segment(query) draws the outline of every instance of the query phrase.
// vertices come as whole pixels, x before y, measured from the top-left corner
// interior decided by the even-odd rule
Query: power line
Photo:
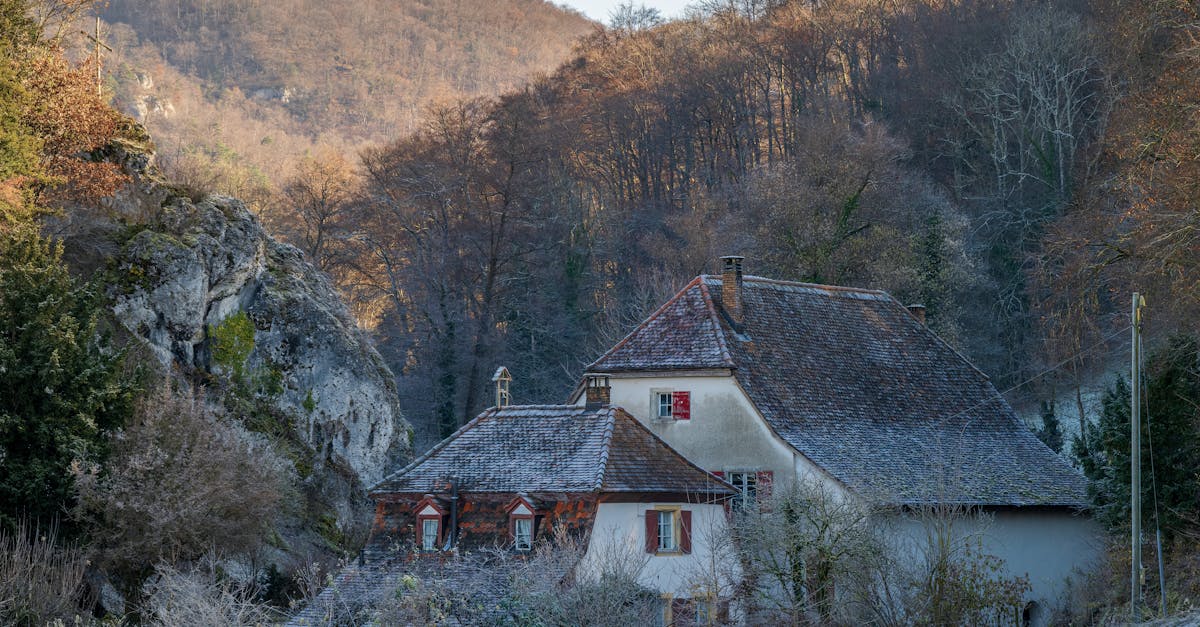
[[[1019,388],[1037,380],[1060,369],[1077,358],[1105,345],[1116,336],[1129,330],[1133,325],[1128,325],[1111,333],[1092,345],[1079,351],[1037,374],[998,393],[1001,397]],[[996,399],[987,399],[943,419],[945,423],[980,407],[993,403]]]

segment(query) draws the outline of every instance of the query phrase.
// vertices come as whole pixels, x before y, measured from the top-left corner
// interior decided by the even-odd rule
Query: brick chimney
[[[744,321],[744,309],[742,297],[742,284],[743,280],[742,263],[745,257],[732,255],[720,257],[722,264],[722,305],[726,314],[735,326],[740,326]]]
[[[589,374],[586,378],[586,402],[585,407],[590,410],[597,409],[608,406],[611,402],[611,389],[609,377],[605,375]]]
[[[926,323],[926,307],[922,304],[911,304],[907,306],[907,308],[911,315],[924,326]]]

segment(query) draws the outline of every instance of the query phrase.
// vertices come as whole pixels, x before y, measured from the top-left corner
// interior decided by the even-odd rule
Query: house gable
[[[693,358],[656,363],[659,348],[679,338],[683,346],[694,346],[693,338],[708,336],[704,320],[715,320],[723,341],[707,343],[707,355],[728,354],[727,370],[773,433],[806,460],[859,493],[897,503],[952,502],[979,505],[1078,507],[1086,503],[1083,477],[1029,433],[985,375],[911,316],[907,309],[883,292],[778,281],[748,276],[742,282],[743,321],[735,330],[721,310],[721,277],[700,276],[589,369],[613,376],[615,401],[630,403],[617,387],[654,377],[693,375],[717,362]],[[655,431],[691,455],[686,442],[703,436],[667,425]],[[712,410],[695,403],[693,414]],[[720,466],[704,459],[707,468],[719,471]]]

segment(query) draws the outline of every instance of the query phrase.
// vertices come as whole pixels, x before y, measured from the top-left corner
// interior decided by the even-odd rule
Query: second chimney
[[[926,307],[922,304],[911,304],[907,306],[907,308],[911,315],[924,326],[926,323]]]
[[[611,401],[611,389],[609,377],[605,375],[597,375],[591,374],[586,377],[585,403],[585,407],[590,410],[605,407],[609,405]]]
[[[744,307],[742,297],[742,282],[743,278],[742,265],[745,257],[733,255],[720,257],[723,263],[722,276],[722,305],[727,315],[736,327],[744,322]]]

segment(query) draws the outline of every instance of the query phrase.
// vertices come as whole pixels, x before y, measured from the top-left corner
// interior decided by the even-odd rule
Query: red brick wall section
[[[508,508],[518,496],[514,493],[488,493],[482,494],[462,493],[459,497],[458,528],[458,549],[463,552],[496,547],[510,548],[512,544]],[[416,554],[416,506],[423,496],[418,494],[390,494],[376,499],[376,510],[369,548],[388,556]],[[591,494],[535,494],[529,496],[538,507],[534,531],[534,543],[549,541],[555,534],[555,529],[563,528],[570,536],[582,538],[590,531],[597,511],[597,498]],[[447,502],[449,495],[439,495]],[[448,515],[443,522],[449,524]]]

